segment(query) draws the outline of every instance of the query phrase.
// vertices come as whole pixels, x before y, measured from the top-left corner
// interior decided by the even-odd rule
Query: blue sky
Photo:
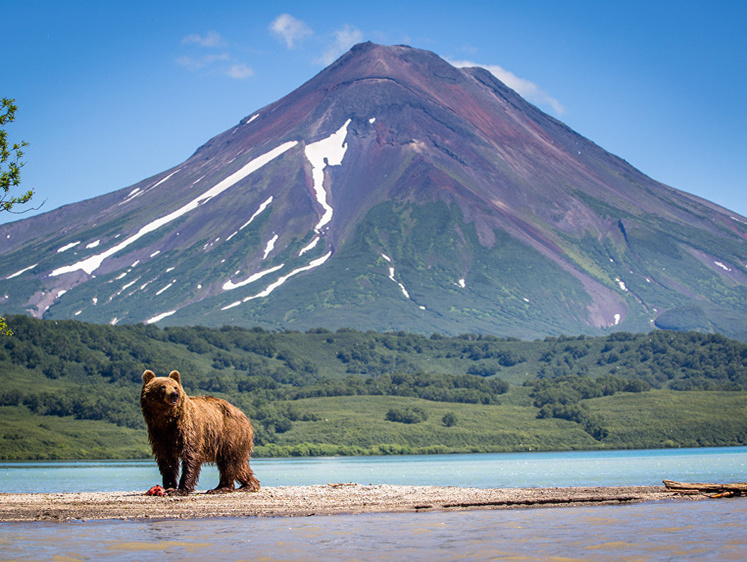
[[[6,128],[11,141],[29,141],[22,173],[23,187],[35,189],[42,212],[131,185],[186,160],[203,142],[301,85],[358,41],[406,45],[433,51],[451,62],[484,65],[540,108],[655,179],[747,215],[747,49],[747,2],[736,1],[461,1],[291,2],[223,1],[123,1],[3,0],[4,23],[0,43],[4,61],[0,81],[0,96],[17,99],[16,122]],[[20,218],[3,213],[0,223]]]

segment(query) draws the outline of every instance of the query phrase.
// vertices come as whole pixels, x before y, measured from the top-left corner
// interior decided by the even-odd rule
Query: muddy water
[[[195,560],[302,560],[375,560],[401,559],[421,560],[482,559],[545,560],[555,558],[589,560],[747,560],[747,498],[714,501],[650,503],[636,505],[413,514],[386,514],[300,518],[232,519],[145,522],[119,521],[49,524],[5,524],[0,527],[0,560],[96,559],[137,560],[162,559]]]

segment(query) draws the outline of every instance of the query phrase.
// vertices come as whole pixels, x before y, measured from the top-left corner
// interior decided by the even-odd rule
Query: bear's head
[[[168,377],[156,377],[152,371],[146,370],[142,375],[143,384],[141,395],[141,407],[154,408],[160,410],[166,410],[178,407],[185,396],[180,380],[180,375],[178,371],[172,371]]]

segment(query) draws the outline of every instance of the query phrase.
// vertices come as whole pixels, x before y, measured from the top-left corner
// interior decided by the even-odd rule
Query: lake
[[[544,559],[555,557],[594,560],[644,559],[747,560],[747,501],[743,498],[694,502],[654,502],[635,505],[409,514],[376,514],[299,518],[214,519],[185,521],[100,521],[65,523],[0,523],[0,560],[109,558],[119,560],[219,558],[223,560],[256,559],[501,559],[505,558]],[[304,485],[343,482],[484,487],[528,487],[660,484],[663,479],[690,481],[731,482],[747,480],[747,447],[728,448],[426,456],[253,459],[252,466],[264,486]],[[161,480],[154,461],[0,463],[0,488],[4,492],[144,491]],[[217,470],[208,466],[203,472],[199,489],[208,489],[217,483]]]
[[[251,459],[252,468],[264,486],[312,485],[333,482],[354,482],[362,484],[430,485],[499,488],[575,486],[658,485],[664,480],[724,482],[747,479],[747,447],[718,448],[532,453],[294,458],[270,459]],[[155,461],[151,460],[124,461],[0,462],[0,491],[18,493],[121,491],[145,490],[162,482]],[[197,490],[206,490],[217,485],[218,475],[215,466],[204,466]]]

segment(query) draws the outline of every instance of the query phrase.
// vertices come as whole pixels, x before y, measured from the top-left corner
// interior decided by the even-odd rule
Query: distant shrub
[[[274,421],[274,425],[276,433],[284,433],[288,431],[292,428],[292,423],[290,419],[286,418],[284,418]]]
[[[498,368],[496,366],[483,364],[478,363],[467,368],[467,373],[473,375],[485,377],[489,377],[494,375],[498,372]]]
[[[408,408],[402,410],[393,408],[388,411],[385,418],[388,421],[410,424],[420,423],[427,420],[427,415],[425,411],[417,407]]]

